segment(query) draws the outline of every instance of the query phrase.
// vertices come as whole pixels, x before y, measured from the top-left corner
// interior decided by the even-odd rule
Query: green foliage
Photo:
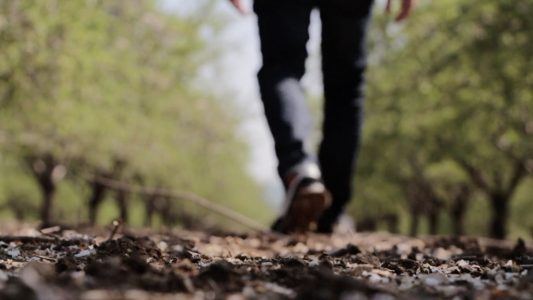
[[[207,30],[216,31],[221,24],[205,22],[207,15],[174,16],[161,11],[154,1],[146,0],[124,1],[65,1],[51,0],[39,1],[0,1],[0,153],[19,164],[15,167],[0,163],[1,183],[12,182],[15,187],[32,181],[32,164],[27,164],[28,158],[53,157],[56,162],[67,167],[67,181],[60,183],[59,206],[66,211],[79,210],[79,206],[67,204],[73,202],[84,203],[89,191],[81,185],[95,173],[114,173],[120,164],[116,177],[127,182],[140,177],[146,185],[193,191],[259,217],[264,216],[263,210],[252,208],[261,206],[256,185],[245,173],[244,167],[248,150],[235,134],[237,122],[217,97],[207,89],[197,90],[200,71],[207,57],[214,56],[201,33]],[[9,172],[17,168],[22,180],[16,179]],[[211,1],[202,1],[205,9],[211,6]],[[0,197],[4,198],[11,192],[4,190]]]
[[[533,97],[531,69],[533,61],[531,56],[533,23],[530,16],[533,11],[533,2],[510,3],[504,0],[476,1],[447,0],[421,3],[410,20],[403,25],[390,25],[384,18],[378,17],[372,39],[371,64],[369,76],[369,96],[364,148],[362,152],[358,182],[359,199],[354,209],[361,215],[396,211],[399,203],[405,205],[413,202],[408,190],[414,184],[428,181],[436,198],[445,200],[444,208],[449,210],[455,186],[466,185],[472,192],[469,198],[475,203],[468,216],[469,234],[489,234],[485,229],[489,205],[476,202],[505,197],[505,203],[517,197],[516,192],[532,172],[531,162],[533,150]],[[527,215],[512,213],[513,228],[527,225]],[[506,218],[506,212],[495,210],[491,219]]]

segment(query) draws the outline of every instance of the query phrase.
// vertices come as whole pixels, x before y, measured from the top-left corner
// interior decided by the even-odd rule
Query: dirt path
[[[533,251],[522,242],[515,243],[476,239],[429,238],[419,239],[381,234],[278,236],[260,233],[239,235],[176,231],[163,234],[143,231],[118,234],[110,240],[108,231],[86,230],[64,230],[44,235],[32,229],[9,230],[0,228],[0,295],[0,299],[222,299],[262,298],[267,299],[392,299],[396,298],[415,299],[447,298],[470,299],[533,299]]]

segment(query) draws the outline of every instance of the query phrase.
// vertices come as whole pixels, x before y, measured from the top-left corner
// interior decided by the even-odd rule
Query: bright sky
[[[283,190],[276,171],[277,163],[273,149],[273,143],[263,113],[263,108],[259,96],[256,78],[256,74],[260,66],[261,62],[257,33],[256,18],[253,12],[246,16],[240,16],[226,0],[220,0],[219,8],[221,12],[234,19],[222,38],[229,45],[234,49],[226,54],[221,66],[220,74],[225,74],[214,79],[218,85],[230,90],[232,96],[235,96],[238,106],[241,110],[240,114],[244,117],[240,133],[251,146],[252,154],[249,164],[249,171],[258,182],[265,187],[267,201],[279,207],[283,198]],[[318,13],[313,13],[310,32],[311,38],[308,47],[310,55],[307,65],[307,73],[303,80],[306,90],[313,95],[320,95],[322,89],[319,58],[320,23]],[[160,0],[163,6],[170,11],[177,13],[185,13],[193,9],[199,2],[188,0]],[[251,12],[252,0],[243,0]]]
[[[230,91],[231,95],[236,97],[238,107],[242,109],[239,113],[243,118],[240,133],[245,140],[251,145],[251,157],[248,167],[251,174],[265,189],[266,197],[269,202],[277,205],[281,203],[282,189],[281,185],[278,181],[276,173],[276,162],[273,150],[273,144],[264,118],[256,81],[256,74],[261,61],[257,36],[256,20],[254,15],[241,16],[230,6],[229,1],[222,0],[219,9],[230,17],[235,18],[223,37],[226,42],[234,48],[234,52],[228,52],[222,62],[221,73],[225,75],[216,79],[216,83]],[[169,10],[177,13],[186,12],[194,7],[199,2],[188,0],[161,0],[163,6]],[[251,0],[244,1],[251,9]]]

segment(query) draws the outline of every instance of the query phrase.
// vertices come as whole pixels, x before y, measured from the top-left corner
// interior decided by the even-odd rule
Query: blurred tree
[[[475,189],[489,200],[492,210],[489,233],[492,237],[504,238],[509,217],[509,204],[520,184],[532,171],[529,165],[533,151],[533,97],[531,69],[532,65],[533,22],[529,16],[533,11],[533,3],[525,2],[512,4],[504,0],[489,0],[482,3],[460,0],[446,0],[421,4],[413,21],[402,25],[386,25],[380,19],[372,42],[376,50],[372,55],[369,88],[368,120],[366,130],[366,140],[361,159],[360,189],[374,189],[400,191],[420,181],[427,182],[422,202],[431,203],[434,195],[440,195],[450,207],[450,211],[457,224],[461,224],[467,202]],[[451,173],[432,174],[431,170],[438,164],[450,164]],[[458,179],[447,180],[445,174],[454,174]],[[459,226],[454,231],[459,234],[465,231]],[[381,185],[389,185],[397,188],[385,188]],[[404,199],[414,198],[403,195]]]
[[[259,195],[254,183],[245,172],[246,148],[235,134],[237,123],[226,103],[222,103],[207,89],[197,89],[200,71],[207,58],[213,58],[202,32],[218,30],[219,22],[205,22],[213,1],[202,1],[202,15],[176,16],[162,12],[155,1],[146,0],[124,1],[94,1],[22,0],[24,1],[0,1],[0,150],[18,159],[40,187],[42,196],[41,220],[45,224],[52,222],[52,205],[57,187],[65,177],[68,185],[82,177],[91,190],[88,197],[90,221],[95,223],[97,207],[106,196],[107,188],[95,182],[94,175],[131,182],[139,175],[150,185],[192,190],[207,197],[212,197],[242,211],[259,214],[260,201],[247,201]],[[126,205],[129,200],[126,194],[115,193],[123,218],[127,218]]]

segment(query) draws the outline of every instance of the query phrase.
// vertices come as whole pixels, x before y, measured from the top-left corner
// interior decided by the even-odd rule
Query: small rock
[[[348,255],[356,255],[362,252],[361,251],[357,246],[356,246],[352,244],[348,244],[346,247],[339,249],[330,253],[331,256],[336,257],[342,257]]]
[[[19,257],[21,253],[19,248],[10,248],[12,249],[8,249],[6,252],[11,258],[15,258]]]
[[[74,256],[74,257],[79,258],[81,258],[89,256],[94,254],[97,252],[93,249],[86,249],[81,251],[75,255]]]
[[[451,256],[451,252],[441,247],[440,247],[436,249],[433,255],[436,258],[440,260],[446,260],[450,258]]]
[[[458,262],[457,260],[457,264],[456,262],[457,266],[458,266],[462,268],[468,268],[470,265],[467,261],[463,260],[459,260]]]
[[[165,252],[168,248],[168,244],[166,242],[162,241],[160,241],[157,245],[157,246],[161,251]]]

